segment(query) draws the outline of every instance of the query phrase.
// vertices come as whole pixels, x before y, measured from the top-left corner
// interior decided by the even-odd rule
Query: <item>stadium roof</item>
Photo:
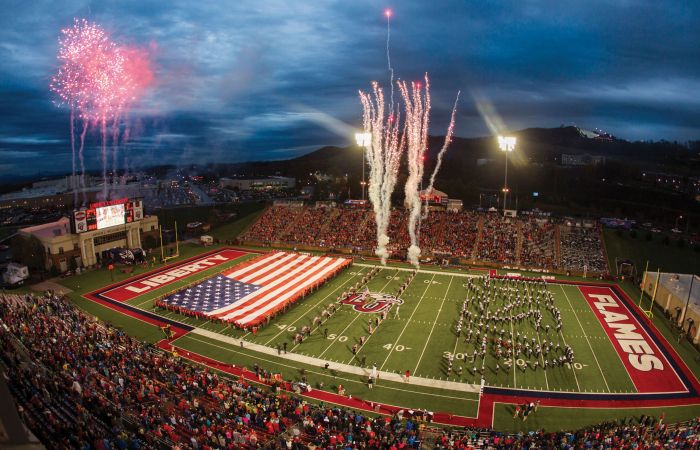
[[[446,193],[433,188],[433,189],[429,191],[429,190],[426,189],[419,192],[419,195],[423,196],[427,195],[431,195],[441,197],[449,197]]]
[[[33,226],[21,229],[20,231],[29,234],[39,237],[50,238],[68,234],[70,233],[69,219],[65,216],[57,221],[47,223]]]
[[[690,297],[689,308],[700,315],[700,276],[689,274],[667,273],[661,273],[661,285],[669,291],[674,293],[676,297],[687,301],[691,285],[691,281],[694,277],[692,284],[692,292],[690,292]],[[647,272],[647,280],[655,283],[657,279],[657,272]]]

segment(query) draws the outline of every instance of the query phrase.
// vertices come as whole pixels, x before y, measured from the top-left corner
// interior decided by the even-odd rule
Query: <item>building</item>
[[[446,210],[450,212],[458,212],[462,211],[463,207],[463,201],[459,199],[448,199]]]
[[[280,177],[256,178],[247,177],[225,178],[220,178],[219,182],[220,188],[236,189],[240,191],[253,190],[280,189],[287,189],[294,188],[296,184],[296,179],[289,177]]]
[[[102,260],[112,248],[142,248],[142,238],[147,234],[158,235],[158,220],[156,216],[143,216],[141,200],[120,199],[112,201],[91,204],[90,208],[74,211],[72,217],[63,217],[57,221],[20,229],[19,234],[26,237],[35,237],[41,242],[45,249],[47,269],[55,268],[62,273],[71,268],[73,258],[77,267],[87,267],[95,265]]]
[[[605,164],[605,156],[598,156],[587,154],[561,154],[561,165],[570,167],[577,166],[590,166],[602,164]]]
[[[695,344],[700,342],[700,276],[690,274],[660,273],[660,283],[656,283],[659,277],[656,272],[645,272],[643,288],[645,293],[655,301],[689,336]]]
[[[427,189],[419,191],[419,198],[421,203],[427,204],[430,209],[439,209],[444,210],[447,206],[450,199],[447,194],[443,192],[436,189],[429,191]]]

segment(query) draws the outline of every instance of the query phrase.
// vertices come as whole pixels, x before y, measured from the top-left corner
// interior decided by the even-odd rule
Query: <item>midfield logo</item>
[[[355,311],[365,313],[379,313],[384,311],[390,309],[392,305],[400,305],[404,303],[403,300],[394,296],[380,293],[366,291],[359,293],[353,294],[340,301],[340,304],[351,305]]]

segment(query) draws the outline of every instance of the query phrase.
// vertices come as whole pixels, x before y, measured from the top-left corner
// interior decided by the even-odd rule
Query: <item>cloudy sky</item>
[[[369,87],[371,79],[387,83],[385,8],[392,7],[391,56],[397,78],[416,80],[430,72],[433,97],[433,134],[442,134],[456,91],[462,90],[456,133],[465,137],[491,134],[489,124],[512,129],[534,126],[549,127],[569,124],[603,129],[625,139],[700,139],[700,2],[675,0],[500,1],[464,0],[416,1],[336,0],[168,0],[71,1],[53,0],[4,0],[0,26],[0,176],[71,171],[71,158],[68,110],[57,105],[47,86],[57,66],[56,53],[60,28],[70,26],[74,17],[85,17],[102,25],[116,41],[148,49],[155,68],[155,84],[129,115],[131,142],[119,153],[133,169],[153,164],[285,158],[329,144],[348,145],[362,114],[356,90]],[[90,136],[86,150],[88,167],[100,166],[95,136]]]

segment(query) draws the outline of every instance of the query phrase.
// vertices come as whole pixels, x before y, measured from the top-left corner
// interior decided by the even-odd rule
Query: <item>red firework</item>
[[[76,19],[72,27],[63,30],[59,43],[58,59],[61,64],[49,87],[59,96],[61,102],[74,108],[82,119],[91,121],[104,120],[113,120],[141,96],[146,87],[152,82],[153,76],[148,55],[142,50],[116,44],[100,26],[83,19]]]
[[[116,153],[119,141],[121,120],[132,104],[142,96],[145,90],[153,82],[153,74],[148,54],[143,50],[115,43],[101,27],[84,19],[75,19],[72,27],[61,30],[58,55],[60,65],[50,84],[50,89],[58,95],[60,103],[68,105],[71,109],[71,143],[73,151],[73,172],[75,176],[75,140],[74,131],[76,119],[81,120],[83,125],[80,134],[79,156],[83,175],[85,171],[83,155],[86,132],[89,126],[99,126],[101,140],[104,186],[104,195],[107,196],[106,156],[108,136],[107,127],[111,131],[114,165],[116,165]],[[81,176],[81,184],[84,188],[84,180]]]

